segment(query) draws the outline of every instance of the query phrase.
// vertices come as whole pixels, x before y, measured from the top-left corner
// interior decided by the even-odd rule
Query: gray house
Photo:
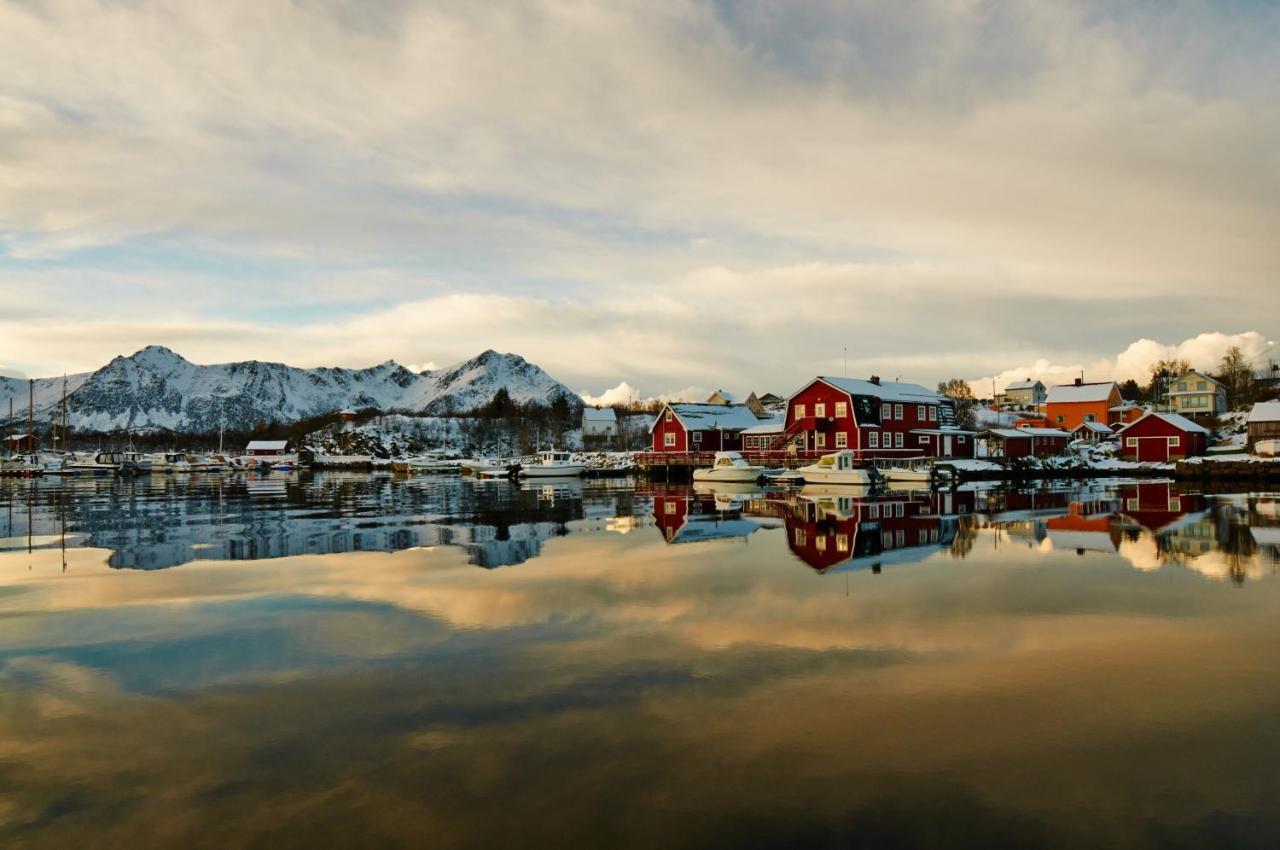
[[[1033,409],[1044,403],[1047,397],[1047,391],[1043,383],[1038,380],[1027,379],[1008,384],[1003,393],[997,395],[996,400],[999,406],[1004,409]]]

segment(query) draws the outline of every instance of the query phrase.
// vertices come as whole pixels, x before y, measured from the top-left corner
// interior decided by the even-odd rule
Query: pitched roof
[[[1148,411],[1144,416],[1125,426],[1123,430],[1127,431],[1143,421],[1151,417],[1159,418],[1186,432],[1209,434],[1208,430],[1202,426],[1176,413]]]
[[[1251,410],[1247,421],[1251,423],[1254,422],[1280,422],[1280,401],[1257,402]]]
[[[1082,421],[1072,432],[1084,429],[1103,434],[1114,434],[1113,429],[1104,423],[1095,421]]]
[[[245,451],[283,451],[287,448],[288,440],[253,440],[248,443]]]
[[[1033,427],[1027,426],[1016,429],[1025,433],[1031,436],[1042,437],[1070,437],[1070,433],[1061,429],[1044,427]]]
[[[616,412],[612,407],[598,408],[588,406],[583,408],[583,416],[585,421],[600,422],[617,422]]]
[[[711,430],[716,429],[738,431],[759,424],[760,421],[750,409],[742,405],[733,405],[677,402],[666,405],[688,430]],[[651,431],[663,415],[661,411],[650,429]]]
[[[1057,385],[1050,388],[1045,403],[1105,402],[1109,400],[1112,392],[1116,387],[1115,382],[1109,382]]]
[[[898,382],[882,381],[875,383],[868,380],[826,376],[819,376],[819,379],[852,395],[870,396],[889,401],[911,403],[940,403],[945,400],[941,395],[918,384]]]
[[[1042,383],[1040,381],[1028,379],[1028,380],[1013,382],[1006,385],[1005,390],[1006,392],[1010,390],[1032,389],[1037,385]]]
[[[780,415],[763,420],[759,420],[757,425],[746,428],[742,431],[742,435],[765,435],[781,433],[784,429],[784,419]]]
[[[990,428],[981,432],[982,435],[992,435],[1007,439],[1028,439],[1033,435],[1021,429],[1005,428]]]

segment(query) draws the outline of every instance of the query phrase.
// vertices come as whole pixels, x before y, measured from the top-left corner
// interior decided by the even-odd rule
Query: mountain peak
[[[116,358],[131,360],[152,365],[169,365],[189,362],[179,354],[164,346],[154,345],[148,345],[126,358]]]

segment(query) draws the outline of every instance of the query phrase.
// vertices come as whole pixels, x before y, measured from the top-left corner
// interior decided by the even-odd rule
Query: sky
[[[489,348],[519,353],[588,395],[664,396],[720,387],[786,394],[814,374],[880,375],[927,383],[960,376],[979,385],[1034,375],[1048,380],[1140,376],[1157,357],[1186,350],[1208,366],[1232,343],[1265,361],[1280,330],[1280,5],[1260,2],[717,2],[306,0],[167,4],[136,0],[0,0],[0,373],[23,376],[90,370],[149,344],[167,345],[197,363],[250,359],[358,367],[393,359],[417,369],[444,366]]]

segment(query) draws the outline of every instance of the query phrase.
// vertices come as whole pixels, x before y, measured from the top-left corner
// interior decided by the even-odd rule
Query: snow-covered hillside
[[[128,357],[119,356],[96,372],[67,377],[69,423],[76,429],[100,430],[161,428],[183,431],[212,431],[224,420],[228,428],[250,429],[260,422],[290,422],[351,407],[414,412],[465,412],[487,403],[502,386],[514,401],[549,403],[560,397],[577,407],[577,396],[537,366],[516,355],[487,351],[472,359],[435,372],[415,373],[391,360],[365,369],[325,368],[303,369],[280,364],[252,361],[215,365],[195,365],[166,347],[150,346]],[[28,386],[25,380],[0,378],[0,416],[7,416],[11,397],[18,420],[26,418]],[[59,405],[63,389],[62,378],[37,380],[35,410],[37,420],[44,422]]]

